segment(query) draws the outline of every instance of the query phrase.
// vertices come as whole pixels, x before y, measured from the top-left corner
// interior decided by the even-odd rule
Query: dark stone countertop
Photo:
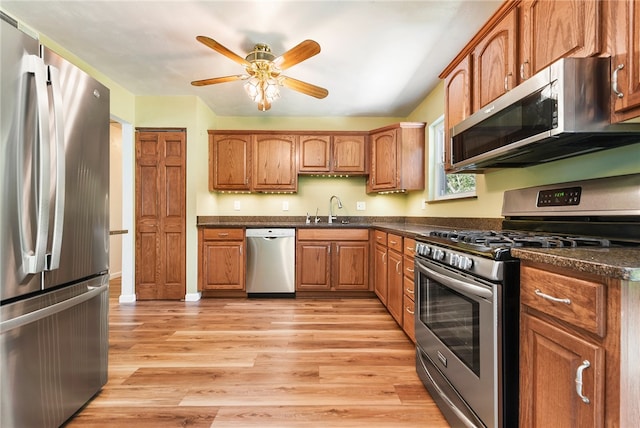
[[[443,228],[460,229],[501,230],[501,218],[447,218],[433,217],[429,218],[399,217],[338,217],[338,223],[328,224],[324,215],[319,223],[314,223],[306,224],[305,217],[284,217],[274,216],[270,217],[248,216],[197,216],[197,226],[206,228],[227,227],[257,228],[270,227],[317,228],[375,228],[413,238],[428,235],[430,231]],[[640,247],[612,247],[611,248],[513,248],[510,253],[519,259],[543,263],[617,279],[632,281],[640,281]],[[341,222],[347,220],[346,224]]]
[[[578,271],[600,275],[606,277],[630,281],[640,281],[640,248],[635,247],[587,248],[513,248],[510,254],[523,260],[549,264]]]

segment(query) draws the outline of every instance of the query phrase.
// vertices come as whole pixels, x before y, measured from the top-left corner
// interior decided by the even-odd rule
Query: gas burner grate
[[[455,243],[457,242],[476,245],[492,248],[501,247],[532,247],[549,248],[572,247],[608,247],[612,245],[609,240],[605,239],[577,236],[570,236],[552,235],[537,233],[530,233],[515,231],[499,231],[466,230],[460,231],[431,231],[430,236],[441,238]]]

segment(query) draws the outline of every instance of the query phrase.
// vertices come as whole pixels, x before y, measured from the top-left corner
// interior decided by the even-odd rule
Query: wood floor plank
[[[420,381],[415,370],[415,347],[376,298],[335,299],[204,299],[198,302],[148,301],[121,305],[114,294],[110,300],[110,328],[109,379],[103,390],[67,423],[67,427],[134,427],[138,428],[191,427],[269,427],[290,428],[341,427],[445,428],[449,426]]]

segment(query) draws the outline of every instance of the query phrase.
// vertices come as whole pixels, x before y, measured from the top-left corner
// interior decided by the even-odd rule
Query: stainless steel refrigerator
[[[17,427],[59,427],[99,391],[107,381],[108,333],[108,248],[109,124],[109,90],[74,66],[40,45],[38,41],[21,31],[9,17],[0,13],[1,100],[0,181],[0,426],[4,428]]]

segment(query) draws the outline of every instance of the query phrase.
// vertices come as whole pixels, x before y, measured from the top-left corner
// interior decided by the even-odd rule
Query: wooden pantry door
[[[136,132],[136,197],[135,287],[138,300],[176,300],[184,298],[186,291],[186,212],[185,204],[186,182],[186,131],[182,129],[153,129],[139,128]]]

